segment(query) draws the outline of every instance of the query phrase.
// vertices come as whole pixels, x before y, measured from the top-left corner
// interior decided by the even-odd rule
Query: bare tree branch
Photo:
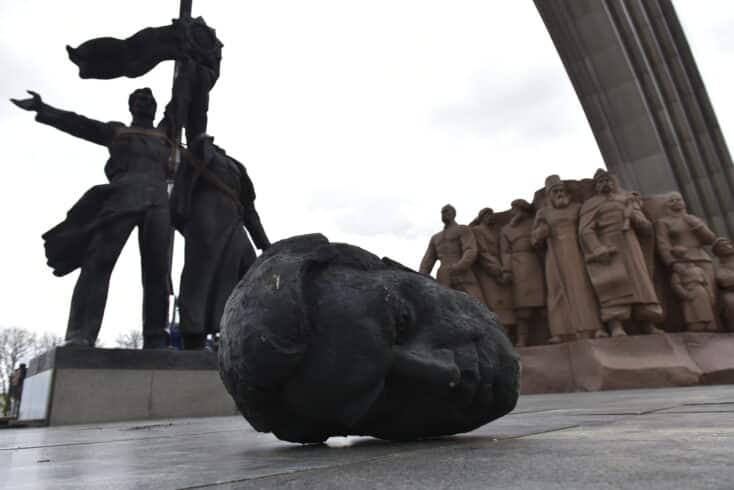
[[[9,395],[9,385],[10,379],[17,364],[33,351],[35,343],[35,335],[26,329],[18,327],[5,327],[0,330],[0,388],[3,394],[5,403],[3,409],[4,415],[8,414],[10,404]]]
[[[45,332],[40,335],[36,335],[33,351],[34,357],[41,355],[57,346],[63,345],[64,341],[63,337],[49,332]]]
[[[142,333],[138,330],[131,330],[126,333],[118,335],[115,341],[118,347],[130,349],[141,349],[143,346],[143,338]]]

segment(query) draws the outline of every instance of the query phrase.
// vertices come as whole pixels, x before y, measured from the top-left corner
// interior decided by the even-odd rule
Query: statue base
[[[674,387],[713,384],[734,384],[734,334],[708,333],[673,333],[671,334],[635,336],[582,340],[561,344],[518,348],[522,361],[521,393],[526,394]]]
[[[161,418],[227,416],[238,413],[232,399],[226,391],[219,376],[217,353],[204,351],[101,349],[64,346],[56,348],[29,361],[20,407],[19,422],[32,422],[50,425],[61,425]]]

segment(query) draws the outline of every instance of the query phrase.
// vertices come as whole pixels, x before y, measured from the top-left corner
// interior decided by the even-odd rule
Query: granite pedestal
[[[521,388],[522,393],[527,394],[674,387],[713,384],[734,384],[734,334],[708,333],[676,333],[660,335],[632,336],[583,340],[561,344],[519,348],[523,366]]]
[[[30,361],[20,407],[19,421],[59,425],[180,417],[202,417],[232,415],[237,413],[234,403],[219,378],[216,353],[203,351],[100,349],[70,347],[58,347]]]

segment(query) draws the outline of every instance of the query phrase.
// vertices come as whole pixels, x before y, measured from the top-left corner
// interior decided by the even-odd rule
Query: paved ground
[[[734,489],[734,386],[688,388],[523,396],[515,412],[470,434],[416,443],[390,443],[368,438],[333,438],[326,445],[302,446],[281,442],[269,435],[257,434],[239,417],[152,421],[52,428],[0,429],[0,487],[9,488],[97,489],[110,488],[283,488],[304,489],[400,488],[597,489]]]

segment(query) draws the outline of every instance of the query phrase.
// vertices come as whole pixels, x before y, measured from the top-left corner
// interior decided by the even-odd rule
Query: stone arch
[[[608,169],[617,175],[624,187],[646,195],[678,190],[684,197],[691,212],[705,219],[718,234],[734,237],[734,166],[702,79],[671,0],[535,0],[536,6],[546,26],[575,89]]]

